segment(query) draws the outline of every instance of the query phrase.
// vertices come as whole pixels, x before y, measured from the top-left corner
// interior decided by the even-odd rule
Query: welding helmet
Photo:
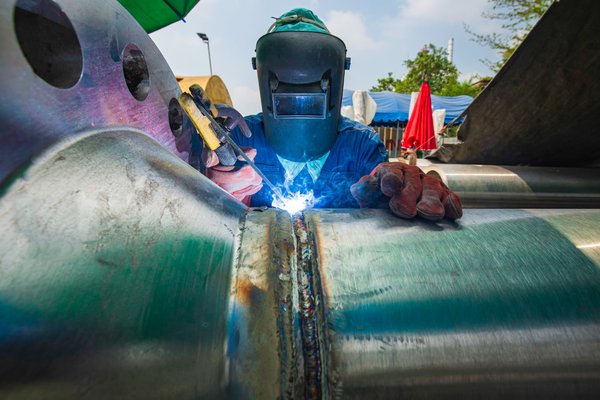
[[[253,59],[253,67],[257,70],[266,142],[279,156],[290,161],[303,162],[320,158],[330,150],[336,140],[342,99],[344,75],[345,69],[349,69],[350,59],[346,57],[346,47],[342,40],[330,34],[326,27],[311,11],[304,9],[295,9],[279,17],[266,34],[258,39],[256,46],[256,55]]]

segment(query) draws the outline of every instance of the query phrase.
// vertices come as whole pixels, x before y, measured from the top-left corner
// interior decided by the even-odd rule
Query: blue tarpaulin
[[[376,114],[371,124],[387,124],[399,122],[407,122],[409,117],[409,110],[411,95],[385,91],[383,92],[369,92],[369,94],[377,104]],[[466,95],[450,97],[431,95],[433,110],[442,109],[446,109],[445,123],[448,123],[457,117],[471,104],[473,98]],[[352,93],[355,91],[344,89],[343,94],[342,106],[352,105]]]

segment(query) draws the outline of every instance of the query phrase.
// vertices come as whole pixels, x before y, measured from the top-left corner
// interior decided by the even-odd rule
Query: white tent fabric
[[[352,93],[352,105],[342,106],[341,111],[342,115],[355,121],[367,125],[371,123],[375,115],[377,107],[377,103],[373,99],[367,91],[357,90]]]
[[[412,112],[417,99],[419,92],[411,92],[410,99],[409,111],[408,113],[409,119]]]
[[[441,133],[443,127],[444,127],[445,123],[444,123],[446,115],[446,109],[438,109],[433,111],[432,115],[433,119],[434,135],[435,133],[436,142],[439,148],[443,137]]]

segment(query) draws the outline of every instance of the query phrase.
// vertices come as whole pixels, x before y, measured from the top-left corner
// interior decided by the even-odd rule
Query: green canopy
[[[181,20],[185,21],[184,18],[200,0],[118,0],[140,24],[148,33],[158,30],[174,22]]]

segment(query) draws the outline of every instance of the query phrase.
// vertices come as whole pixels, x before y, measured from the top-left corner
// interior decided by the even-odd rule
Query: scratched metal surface
[[[480,208],[600,208],[600,168],[539,167],[451,164],[430,163],[421,167],[424,172],[438,177],[460,196],[463,206]]]
[[[229,328],[229,302],[239,222],[246,208],[143,132],[126,128],[88,132],[49,150],[6,189],[0,202],[0,353],[0,399],[74,398],[136,398],[153,399],[176,398],[219,398],[227,396],[228,358],[225,351]]]
[[[0,119],[2,126],[0,137],[0,183],[27,166],[32,158],[61,140],[88,129],[118,126],[128,126],[142,130],[186,162],[189,156],[192,127],[187,119],[183,119],[183,127],[176,138],[169,127],[168,103],[181,92],[172,72],[156,46],[135,20],[115,1],[81,2],[77,0],[56,0],[55,2],[67,17],[78,39],[77,43],[63,41],[65,26],[53,26],[49,31],[57,34],[48,38],[34,36],[39,31],[39,18],[21,18],[15,27],[15,0],[0,2],[0,72]],[[149,75],[149,90],[144,100],[137,100],[128,89],[123,73],[123,53],[128,44],[135,44],[144,55]],[[48,52],[49,60],[41,60],[40,64],[47,64],[55,73],[54,80],[61,80],[60,73],[74,74],[61,79],[74,78],[74,85],[67,87],[57,87],[49,83],[34,72],[19,43],[16,30],[32,34],[26,41],[35,49],[34,53],[46,51],[45,46],[66,51],[65,57],[50,59],[54,53]],[[70,57],[82,56],[82,64],[79,72],[68,63]]]
[[[307,226],[315,233],[331,349],[329,383],[342,398],[596,398],[600,392],[600,210],[489,210],[468,210],[458,224],[448,222],[432,223],[421,220],[406,221],[391,217],[385,210],[314,210],[306,213]]]

